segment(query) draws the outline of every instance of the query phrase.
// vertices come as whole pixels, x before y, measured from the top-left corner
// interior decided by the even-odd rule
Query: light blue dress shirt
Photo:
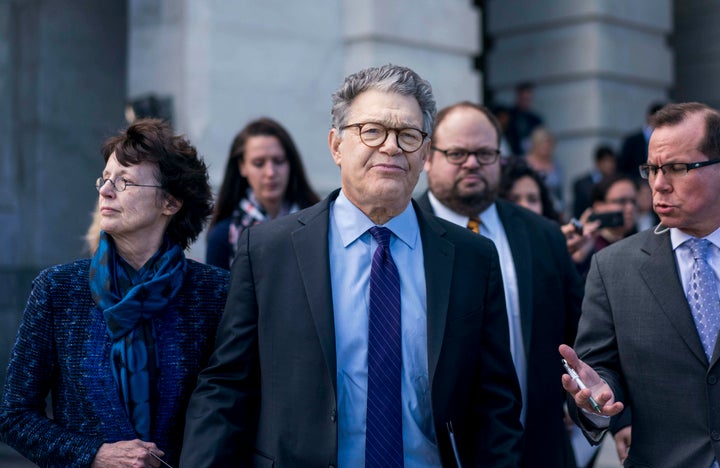
[[[369,281],[372,257],[377,244],[367,230],[375,224],[361,211],[349,201],[342,191],[330,208],[329,248],[335,331],[337,368],[338,432],[338,463],[340,467],[364,466],[367,399],[367,365]],[[402,378],[402,418],[405,467],[432,467],[441,466],[432,416],[427,353],[427,308],[423,254],[418,222],[411,203],[405,211],[385,224],[394,234],[390,242],[390,250],[399,272],[401,288]]]

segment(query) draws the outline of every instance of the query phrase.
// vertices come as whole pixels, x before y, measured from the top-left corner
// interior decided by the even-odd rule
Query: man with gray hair
[[[275,466],[518,466],[521,441],[519,388],[509,351],[508,325],[497,253],[491,242],[449,223],[422,213],[410,199],[427,155],[436,107],[429,83],[408,68],[388,65],[351,74],[333,95],[332,126],[328,138],[330,152],[341,173],[341,187],[312,208],[246,230],[241,237],[224,316],[208,368],[203,371],[189,405],[181,467],[250,465]]]

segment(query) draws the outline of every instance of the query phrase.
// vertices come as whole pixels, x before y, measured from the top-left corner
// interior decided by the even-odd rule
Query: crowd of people
[[[515,107],[486,107],[465,100],[437,110],[431,84],[407,67],[388,65],[364,69],[347,76],[332,96],[328,150],[340,173],[340,187],[320,201],[307,179],[299,151],[286,128],[268,117],[249,121],[233,138],[221,187],[214,202],[206,165],[194,146],[160,119],[140,118],[101,145],[105,169],[95,183],[99,203],[87,235],[89,258],[45,269],[34,281],[13,348],[0,404],[0,439],[40,466],[369,466],[591,467],[596,446],[608,430],[614,435],[620,461],[630,466],[718,466],[720,433],[717,336],[720,329],[720,203],[720,113],[698,102],[652,106],[643,132],[645,156],[636,156],[625,143],[619,158],[609,146],[597,147],[593,170],[574,181],[572,204],[563,197],[563,169],[553,157],[555,138],[532,107],[532,84],[518,85]],[[208,227],[206,264],[186,258],[185,250]],[[427,172],[427,191],[412,199],[421,171]]]

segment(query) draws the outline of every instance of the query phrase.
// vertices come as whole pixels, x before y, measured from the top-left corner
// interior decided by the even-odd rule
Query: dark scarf
[[[108,334],[113,342],[111,350],[111,367],[129,418],[141,440],[151,441],[152,402],[156,400],[156,374],[157,356],[154,344],[154,333],[151,320],[164,312],[168,304],[181,288],[186,268],[186,258],[180,246],[166,239],[160,249],[137,272],[118,255],[112,238],[101,231],[98,248],[91,260],[89,276],[90,289],[93,299],[105,318]]]

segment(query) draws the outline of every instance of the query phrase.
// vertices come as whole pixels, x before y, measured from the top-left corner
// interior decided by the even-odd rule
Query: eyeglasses
[[[474,155],[479,165],[488,165],[496,162],[500,154],[500,150],[489,148],[482,148],[470,151],[471,150],[457,149],[443,150],[436,147],[431,147],[432,150],[440,152],[445,155],[448,162],[455,165],[461,165],[465,163],[470,155]]]
[[[128,187],[133,186],[146,187],[163,188],[159,185],[153,185],[139,184],[128,182],[125,178],[121,177],[117,177],[114,181],[110,179],[106,179],[99,177],[95,183],[95,188],[99,192],[106,182],[110,182],[113,188],[117,192],[123,192]]]
[[[606,200],[606,203],[615,204],[621,205],[624,206],[629,204],[634,206],[638,203],[637,202],[635,198],[624,197],[620,198],[610,199]]]
[[[669,163],[661,165],[644,164],[639,166],[640,176],[644,179],[648,179],[656,177],[659,170],[667,177],[683,177],[691,170],[720,163],[720,159],[715,159],[711,160],[689,163]]]
[[[418,129],[410,127],[406,128],[390,128],[378,123],[366,122],[346,125],[340,128],[341,131],[351,127],[358,127],[360,140],[367,146],[371,148],[376,148],[384,144],[390,131],[396,132],[396,139],[398,147],[403,151],[407,153],[411,153],[419,150],[428,134]]]

